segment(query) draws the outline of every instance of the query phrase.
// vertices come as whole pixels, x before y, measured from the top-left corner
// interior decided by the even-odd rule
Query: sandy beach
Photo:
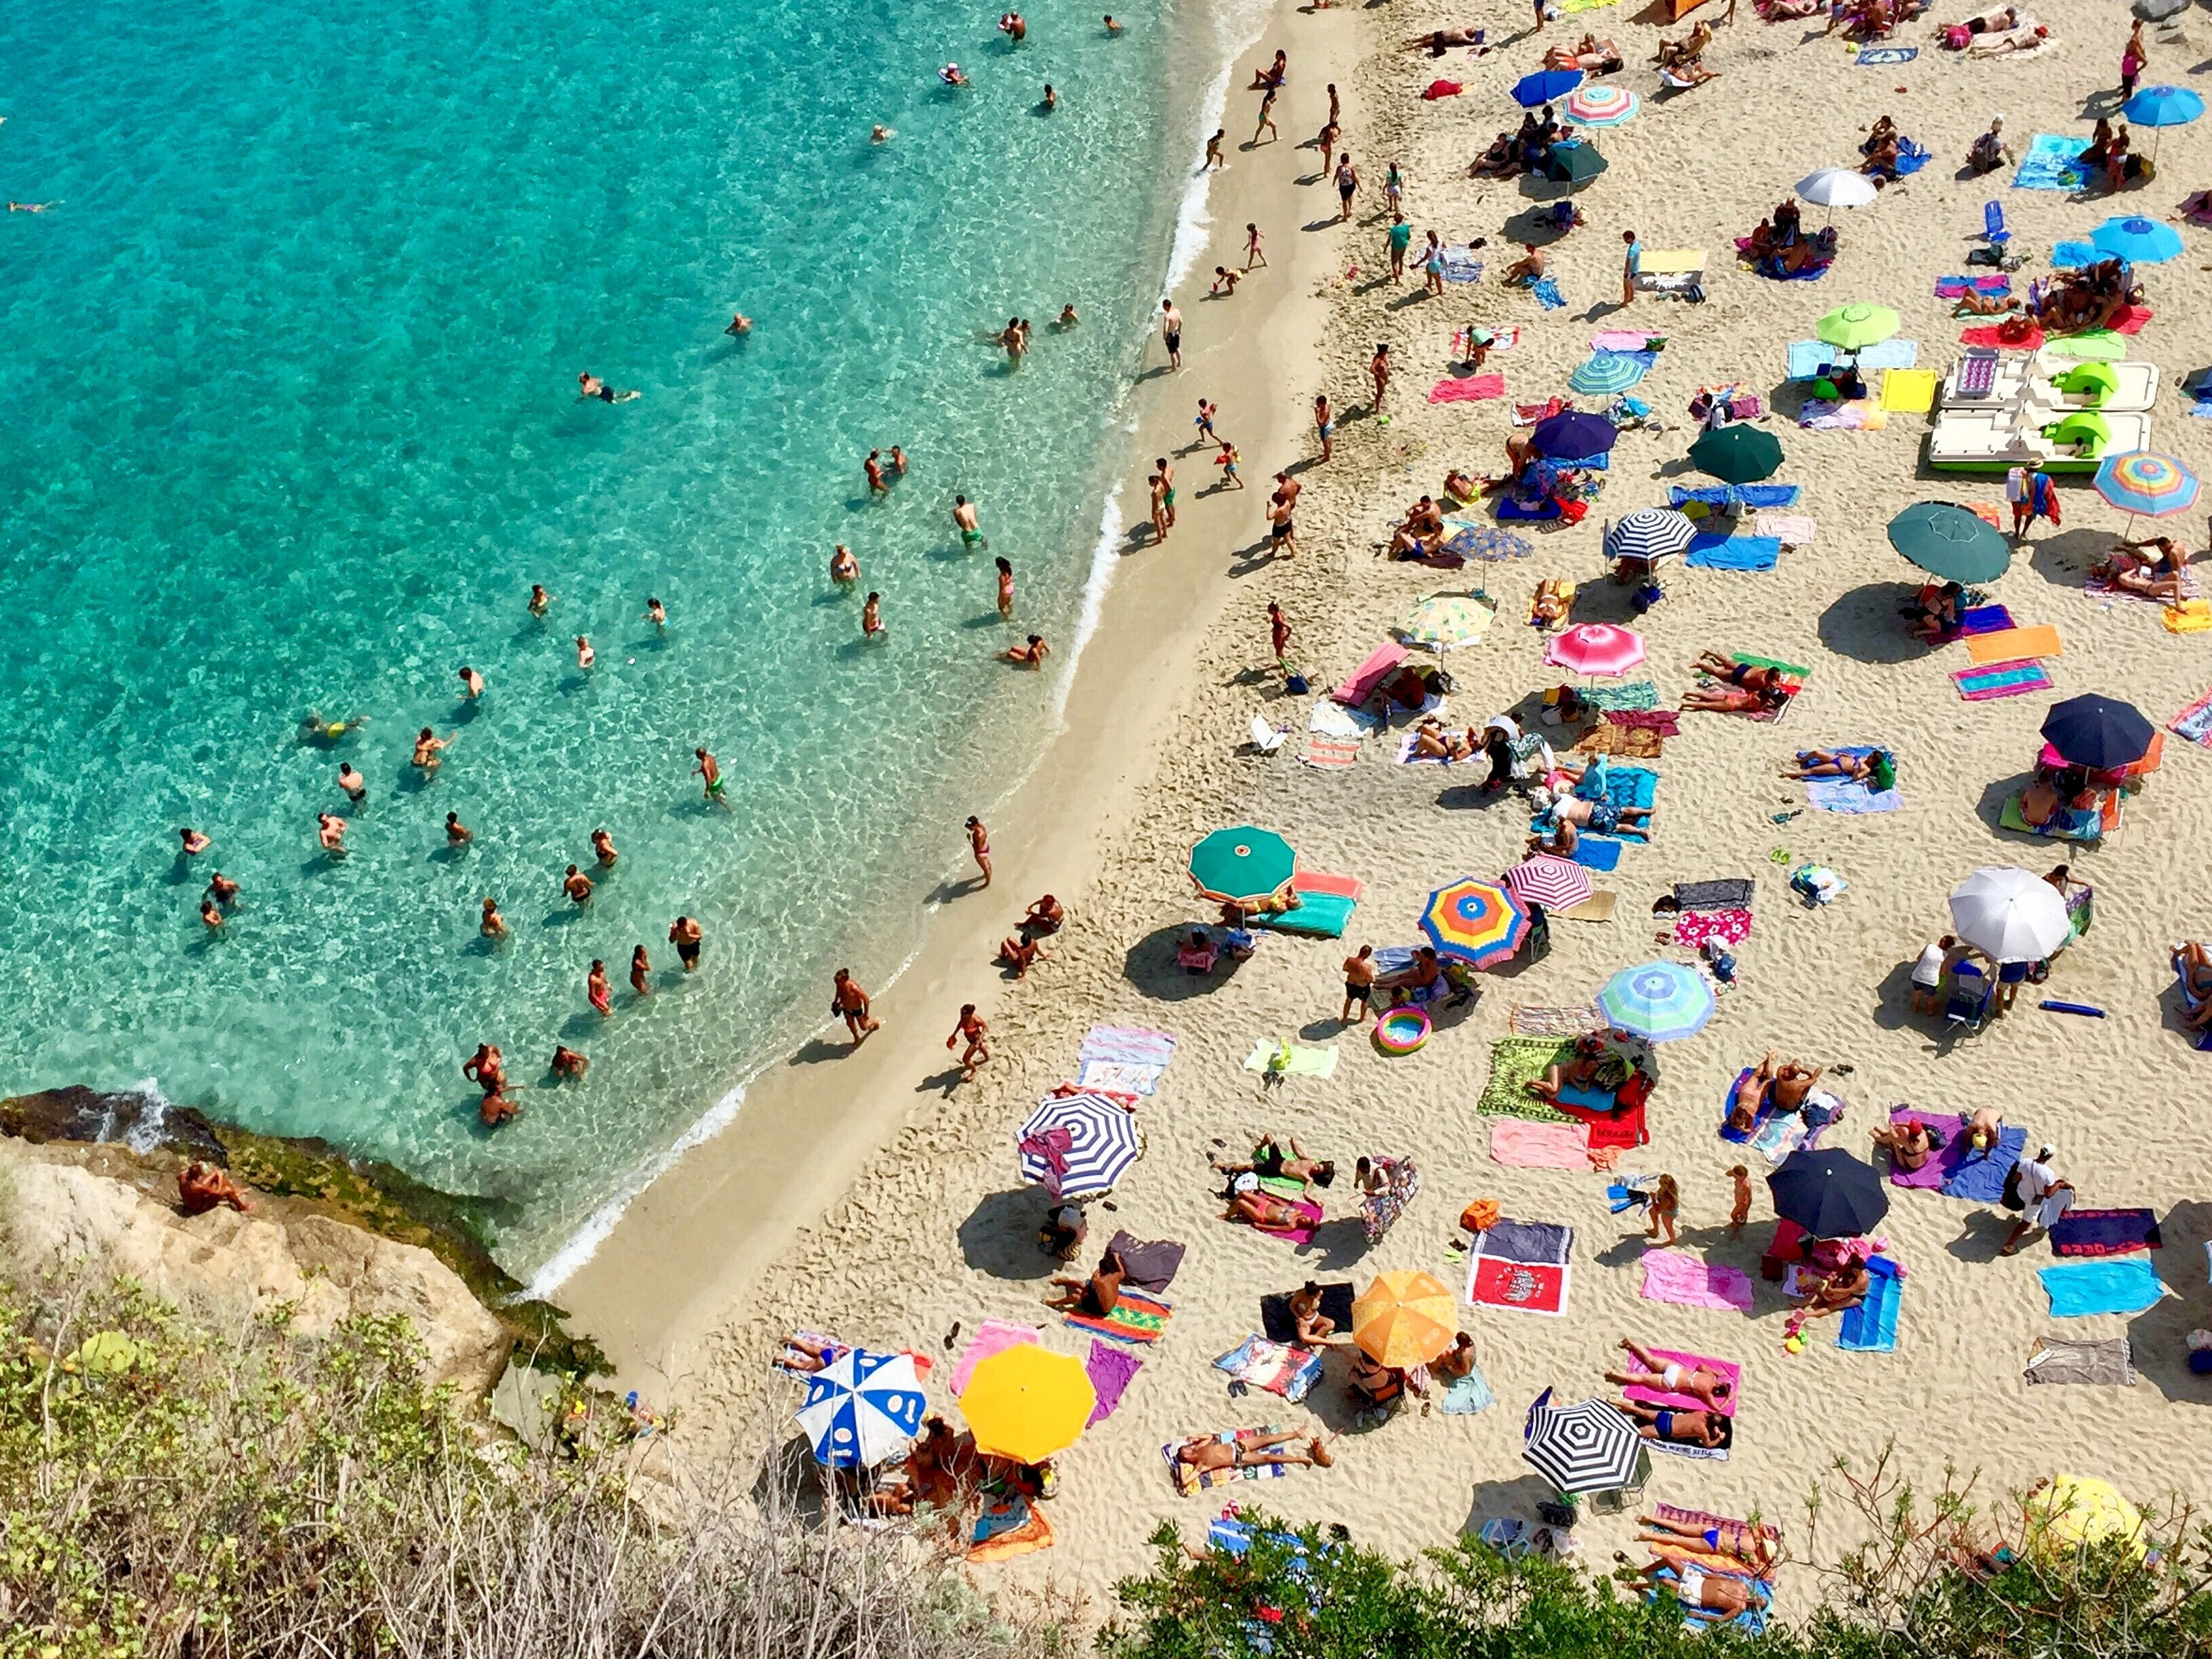
[[[1615,1393],[1601,1380],[1622,1335],[1742,1367],[1737,1435],[1725,1461],[1659,1456],[1648,1497],[1682,1507],[1778,1520],[1802,1547],[1803,1494],[1842,1456],[1863,1464],[1893,1441],[1920,1483],[1976,1470],[1984,1499],[2059,1471],[2104,1477],[2148,1504],[2212,1495],[2212,1453],[2190,1415],[2212,1395],[2186,1366],[2186,1333],[2203,1324],[2207,1061],[2178,1028],[2171,944],[2212,933],[2200,850],[2212,839],[2212,758],[2170,735],[2163,762],[2101,846],[2044,842],[1997,826],[2033,763],[2050,705],[2083,691],[2124,696],[2161,726],[2212,686],[2203,636],[2168,633],[2154,604],[2083,591],[2126,516],[2065,480],[2063,529],[2039,524],[1989,594],[2023,627],[2049,625],[2048,690],[1966,701],[1965,644],[1914,641],[1896,613],[1918,580],[1883,526],[1918,501],[2002,501],[2003,479],[1926,471],[1927,416],[1892,411],[1881,430],[1798,430],[1784,359],[1832,307],[1892,306],[1920,365],[1942,371],[1966,325],[1932,291],[1966,270],[1990,199],[2027,258],[2016,290],[2110,214],[2162,220],[2204,179],[2203,123],[2160,135],[2157,176],[2116,199],[1954,178],[1974,137],[2001,111],[2016,149],[2037,132],[2082,137],[2112,93],[2129,17],[2118,0],[2091,0],[2048,19],[2055,36],[2019,61],[1939,52],[1929,30],[1956,3],[1905,26],[1915,59],[1860,65],[1856,46],[1714,3],[1663,30],[1620,6],[1573,14],[1530,34],[1527,10],[1284,9],[1237,68],[1228,104],[1231,166],[1213,184],[1212,241],[1176,297],[1189,319],[1182,374],[1146,384],[1124,492],[1140,520],[1144,461],[1188,442],[1200,397],[1219,401],[1250,489],[1211,495],[1206,454],[1181,453],[1181,522],[1166,546],[1133,548],[1067,708],[1067,731],[1000,824],[995,882],[933,917],[921,957],[878,1006],[884,1029],[849,1056],[827,1034],[756,1086],[731,1127],[635,1202],[563,1291],[623,1381],[680,1412],[678,1446],[751,1460],[790,1437],[799,1396],[767,1368],[795,1328],[939,1360],[932,1402],[969,1333],[988,1318],[1043,1328],[1042,1341],[1081,1354],[1089,1340],[1041,1306],[1057,1266],[1035,1246],[1046,1200],[1016,1181],[1014,1131],[1098,1024],[1158,1028],[1178,1041],[1139,1114],[1145,1153],[1111,1197],[1093,1207],[1085,1267],[1115,1228],[1188,1247],[1170,1291],[1174,1317],[1116,1408],[1060,1460],[1054,1547],[981,1582],[1049,1583],[1100,1611],[1160,1518],[1194,1534],[1225,1499],[1179,1498],[1160,1448],[1192,1433],[1272,1423],[1338,1431],[1332,1467],[1237,1489],[1293,1519],[1345,1522],[1362,1542],[1400,1552],[1439,1542],[1483,1518],[1529,1515],[1545,1487],[1520,1457],[1522,1412],[1539,1391]],[[1813,672],[1775,726],[1686,712],[1658,757],[1649,846],[1632,845],[1596,886],[1618,896],[1612,920],[1552,923],[1552,950],[1480,980],[1473,1007],[1451,1011],[1416,1054],[1339,1029],[1340,961],[1357,945],[1408,945],[1431,890],[1520,859],[1529,823],[1518,795],[1483,795],[1484,765],[1395,764],[1396,736],[1368,738],[1353,765],[1305,765],[1314,697],[1284,690],[1268,648],[1265,606],[1283,605],[1316,695],[1350,672],[1424,595],[1480,586],[1498,603],[1487,639],[1444,659],[1454,725],[1478,724],[1564,678],[1526,622],[1540,579],[1582,583],[1573,617],[1634,627],[1650,659],[1628,676],[1669,709],[1700,649],[1772,656]],[[1846,1352],[1834,1321],[1787,1352],[1780,1287],[1759,1277],[1771,1224],[1765,1165],[1717,1133],[1732,1079],[1770,1049],[1822,1067],[1846,1109],[1820,1144],[1887,1164],[1868,1132],[1906,1103],[1934,1115],[1995,1105],[2040,1143],[2086,1208],[2154,1210],[2164,1247],[2147,1257],[2166,1288],[2136,1314],[2053,1318],[2038,1275],[2051,1246],[1999,1258],[2011,1218],[1995,1206],[1898,1187],[1878,1232],[1905,1271],[1895,1351]],[[1747,878],[1756,888],[1709,1025],[1662,1047],[1648,1144],[1626,1152],[1619,1171],[1668,1172],[1683,1191],[1681,1251],[1752,1282],[1748,1315],[1644,1300],[1637,1214],[1614,1217],[1600,1171],[1503,1166],[1478,1106],[1515,1009],[1586,1006],[1618,969],[1690,960],[1651,903],[1679,883]],[[1364,1287],[1376,1271],[1420,1267],[1458,1288],[1461,1208],[1575,1230],[1564,1316],[1462,1308],[1496,1405],[1464,1418],[1418,1407],[1360,1431],[1343,1398],[1340,1354],[1299,1406],[1231,1395],[1212,1362],[1259,1328],[1261,1297],[1310,1278]],[[1382,557],[1390,527],[1450,466],[1498,471],[1512,405],[1563,394],[1593,335],[1626,328],[1666,337],[1636,389],[1668,430],[1625,432],[1582,524],[1531,535],[1529,556],[1449,574]],[[1664,598],[1640,619],[1604,575],[1601,526],[1697,483],[1684,410],[1699,386],[1737,381],[1763,400],[1813,527],[1766,572],[1668,568]],[[1585,27],[1616,41],[1643,105],[1626,125],[1595,135],[1611,168],[1576,196],[1589,222],[1548,250],[1564,305],[1499,285],[1534,201],[1514,185],[1467,177],[1482,145],[1519,121],[1509,88]],[[1986,1029],[1959,1035],[1910,1008],[1909,969],[1923,945],[1952,928],[1945,896],[1972,869],[2014,864],[2039,874],[2068,858],[2096,896],[2094,927]],[[1184,866],[1208,830],[1257,823],[1289,839],[1304,866],[1365,884],[1344,942],[1267,935],[1232,975],[1182,973],[1174,939],[1202,921]],[[1329,1224],[1302,1249],[1220,1220],[1211,1159],[1290,1134],[1346,1167],[1357,1154],[1413,1158],[1423,1188],[1371,1251],[1344,1184],[1322,1195]],[[1733,248],[1797,181],[1823,166],[1855,166],[1864,129],[1886,113],[1934,159],[1875,202],[1839,215],[1840,252],[1820,282],[1778,283],[1738,267]],[[2154,316],[2130,354],[2157,364],[2152,447],[2212,466],[2212,429],[2191,419],[2182,378],[2212,359],[2204,233],[2184,225],[2184,256],[2139,271]],[[1896,756],[1897,811],[1844,816],[1807,808],[1804,786],[1778,779],[1796,749],[1879,743]],[[1381,182],[1396,160],[1416,240],[1487,238],[1483,278],[1436,298],[1387,279]],[[1302,470],[1297,557],[1268,562],[1260,520],[1271,473],[1313,453],[1308,409],[1317,391],[1343,413],[1333,459]],[[2034,1387],[2022,1376],[2036,1339],[2129,1339],[2133,1386]],[[1458,328],[1516,329],[1503,398],[1427,402]],[[1704,249],[1705,302],[1620,301],[1622,231],[1649,249]],[[1365,186],[1339,227],[1334,193],[1298,147],[1325,118],[1328,80]],[[1071,922],[1018,984],[989,965],[1024,904],[1051,890]],[[1655,44],[1711,19],[1718,79],[1664,100]],[[1291,56],[1280,143],[1236,149],[1258,95],[1240,89],[1279,46]],[[2183,82],[2212,41],[2203,15],[2152,31],[2148,82]],[[1337,1051],[1334,1075],[1263,1085],[1249,1053],[1277,1038]],[[963,1001],[991,1021],[993,1062],[960,1083],[944,1036]],[[1269,263],[1231,301],[1203,298],[1214,264],[1241,264],[1242,225],[1267,232]],[[1446,24],[1486,26],[1492,50],[1419,56],[1399,40]],[[1809,908],[1790,893],[1790,872],[1828,866],[1850,884]],[[1582,1528],[1584,1559],[1600,1565],[1628,1538],[1627,1516]],[[1726,1170],[1748,1162],[1753,1221],[1727,1229]],[[1366,364],[1389,341],[1387,422],[1370,410]],[[1255,714],[1292,729],[1281,753],[1251,750]],[[1811,1576],[1781,1578],[1781,1611],[1804,1609]],[[2043,1011],[2047,996],[2104,1011],[2100,1018]]]

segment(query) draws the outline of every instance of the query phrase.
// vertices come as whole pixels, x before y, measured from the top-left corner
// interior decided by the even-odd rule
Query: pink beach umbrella
[[[1607,623],[1585,623],[1571,628],[1551,639],[1545,661],[1575,673],[1591,676],[1616,676],[1645,660],[1645,645],[1639,634]]]
[[[1572,861],[1547,854],[1536,854],[1503,872],[1500,884],[1519,901],[1552,912],[1571,908],[1590,897],[1594,888],[1588,870]]]

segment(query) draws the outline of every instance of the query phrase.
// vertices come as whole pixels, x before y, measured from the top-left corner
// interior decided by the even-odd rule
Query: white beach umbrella
[[[2012,866],[1977,868],[1950,896],[1950,906],[1958,938],[1998,963],[2032,961],[2045,959],[2066,941],[2071,927],[2064,901],[2056,888],[2032,872]]]
[[[1872,179],[1855,170],[1838,167],[1820,169],[1797,183],[1796,192],[1801,199],[1829,208],[1862,206],[1874,202],[1879,192]]]

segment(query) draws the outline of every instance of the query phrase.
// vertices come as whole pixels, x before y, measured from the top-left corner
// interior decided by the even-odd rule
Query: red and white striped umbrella
[[[1645,659],[1645,647],[1642,637],[1632,630],[1605,623],[1586,623],[1568,629],[1551,640],[1546,662],[1583,675],[1607,676],[1621,674]]]
[[[1593,887],[1588,870],[1571,860],[1547,854],[1536,854],[1504,872],[1500,884],[1519,901],[1552,911],[1571,908],[1591,896]]]

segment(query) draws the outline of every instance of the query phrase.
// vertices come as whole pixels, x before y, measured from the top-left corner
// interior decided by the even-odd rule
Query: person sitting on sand
[[[1286,1465],[1330,1467],[1334,1461],[1319,1436],[1304,1436],[1291,1431],[1278,1431],[1226,1443],[1211,1436],[1195,1436],[1176,1447],[1173,1459],[1178,1468],[1189,1470],[1193,1474],[1231,1469],[1253,1468]],[[1307,1448],[1304,1455],[1282,1449],[1304,1438]]]
[[[1025,979],[1028,969],[1036,961],[1048,955],[1036,940],[1018,933],[1002,939],[995,960],[999,964],[1014,969],[1016,980]]]
[[[178,1176],[180,1210],[187,1216],[197,1216],[224,1204],[243,1214],[252,1207],[241,1191],[225,1172],[196,1159],[186,1165]]]
[[[1049,1211],[1038,1233],[1039,1246],[1057,1260],[1071,1261],[1080,1249],[1087,1231],[1087,1221],[1080,1204],[1065,1200]]]
[[[1203,928],[1193,928],[1178,947],[1177,963],[1187,972],[1201,975],[1211,974],[1220,954]]]
[[[2090,575],[2128,592],[2178,605],[2188,596],[2182,574],[2167,568],[2166,560],[2148,558],[2131,549],[2141,544],[2124,544],[2090,568]]]
[[[1463,504],[1474,501],[1480,494],[1480,487],[1469,475],[1457,467],[1449,468],[1442,487],[1442,493],[1448,498]]]
[[[2003,116],[1994,117],[1990,127],[1973,142],[1966,159],[1966,166],[1971,174],[1978,177],[2014,165],[2014,155],[2002,138]]]
[[[2169,959],[2181,981],[2185,999],[2184,1023],[2190,1030],[2203,1030],[2212,1023],[2212,954],[2202,942],[2187,941],[2175,946]]]
[[[1212,1167],[1227,1175],[1253,1174],[1259,1177],[1297,1180],[1309,1195],[1316,1187],[1325,1188],[1333,1184],[1336,1167],[1332,1160],[1313,1160],[1303,1153],[1294,1136],[1287,1138],[1288,1153],[1272,1134],[1267,1134],[1255,1148],[1250,1161],[1240,1164],[1214,1163]]]
[[[1322,1290],[1316,1281],[1310,1279],[1286,1298],[1295,1332],[1294,1340],[1301,1345],[1310,1346],[1327,1340],[1337,1333],[1335,1321],[1322,1311]]]
[[[1623,1336],[1618,1346],[1634,1359],[1637,1369],[1606,1372],[1606,1380],[1624,1387],[1638,1387],[1697,1399],[1709,1410],[1719,1411],[1733,1395],[1733,1388],[1729,1380],[1706,1365],[1686,1365],[1678,1361],[1662,1361],[1630,1339]]]
[[[1637,1425],[1639,1437],[1713,1449],[1727,1447],[1733,1437],[1729,1419],[1717,1411],[1669,1408],[1624,1399],[1612,1404]]]
[[[1435,716],[1428,716],[1420,721],[1414,732],[1415,753],[1420,757],[1449,762],[1471,757],[1472,745],[1464,734],[1449,731]]]
[[[1672,1596],[1686,1617],[1705,1623],[1724,1623],[1753,1610],[1765,1610],[1770,1602],[1767,1594],[1757,1586],[1729,1575],[1709,1571],[1686,1563],[1673,1564],[1662,1559],[1654,1562],[1630,1577],[1628,1582],[1648,1592]],[[1617,1553],[1614,1559],[1626,1567],[1631,1565],[1626,1556]]]
[[[1358,1404],[1369,1409],[1380,1409],[1397,1399],[1410,1387],[1419,1392],[1404,1370],[1386,1365],[1358,1346],[1351,1348],[1345,1383]]]
[[[1395,1007],[1410,1003],[1419,1004],[1439,1000],[1449,994],[1449,988],[1437,952],[1433,947],[1424,945],[1417,948],[1408,967],[1376,978],[1374,989],[1386,994],[1390,1006]]]
[[[1863,1303],[1870,1287],[1871,1279],[1863,1257],[1855,1250],[1847,1255],[1835,1268],[1824,1274],[1800,1268],[1798,1287],[1809,1297],[1790,1322],[1792,1332],[1805,1321],[1831,1314],[1838,1314]]]
[[[1524,840],[1524,853],[1529,854],[1541,854],[1571,860],[1579,844],[1580,832],[1575,824],[1554,815],[1547,814],[1540,822],[1540,830]]]
[[[1543,250],[1533,244],[1523,244],[1523,255],[1507,267],[1502,274],[1502,281],[1508,285],[1532,286],[1546,275],[1546,257]]]
[[[1923,1121],[1916,1115],[1902,1124],[1882,1124],[1869,1130],[1872,1142],[1888,1150],[1895,1167],[1908,1173],[1921,1170],[1940,1147],[1939,1140]]]
[[[1109,1247],[1103,1254],[1097,1267],[1086,1280],[1055,1276],[1049,1283],[1062,1289],[1062,1294],[1048,1299],[1044,1305],[1055,1311],[1074,1312],[1101,1319],[1108,1317],[1118,1304],[1120,1290],[1128,1271],[1120,1254]]]
[[[1468,173],[1470,178],[1510,178],[1521,171],[1516,148],[1511,133],[1500,131],[1486,149],[1470,163]]]
[[[1020,925],[1023,931],[1036,937],[1048,936],[1058,932],[1065,921],[1065,908],[1054,895],[1047,893],[1030,907]]]

